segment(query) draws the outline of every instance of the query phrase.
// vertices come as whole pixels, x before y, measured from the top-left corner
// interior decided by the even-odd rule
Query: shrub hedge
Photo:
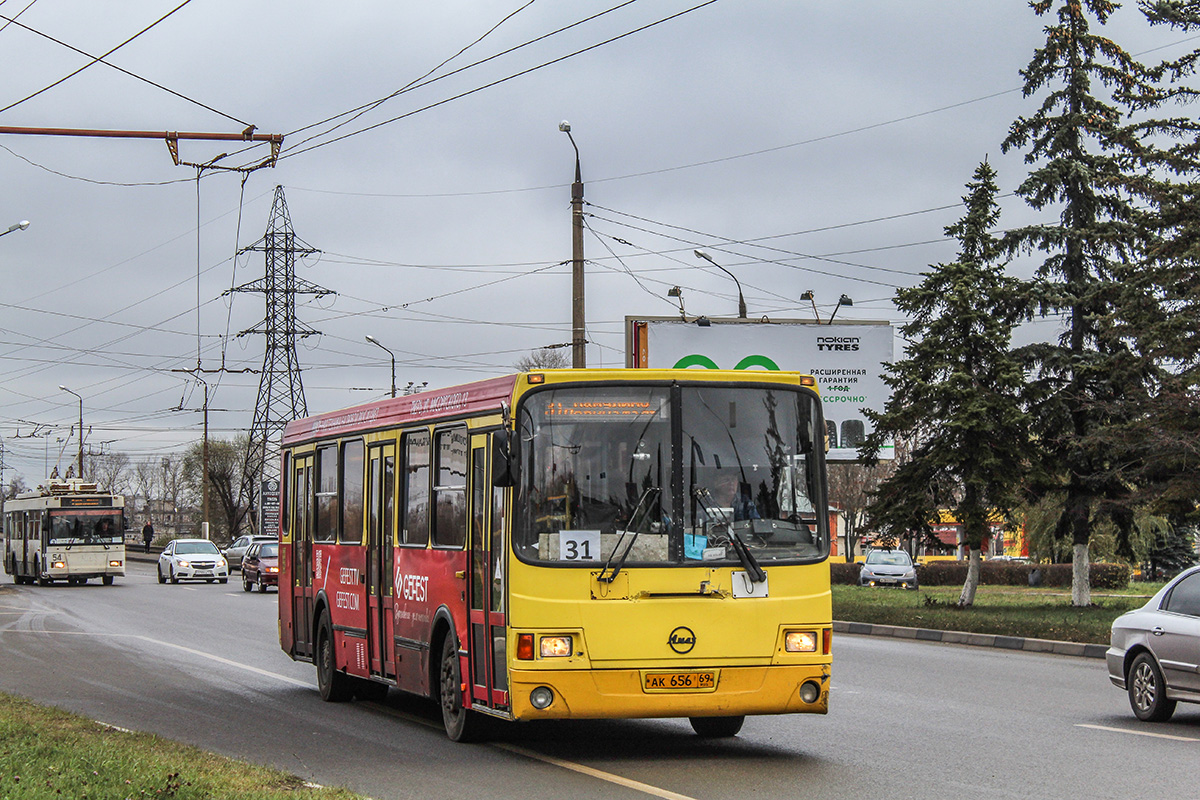
[[[1072,582],[1072,564],[1055,564],[1045,565],[996,561],[981,563],[981,585],[1029,586],[1031,573],[1036,570],[1040,571],[1042,587],[1070,587]],[[917,565],[918,583],[922,585],[961,585],[965,582],[968,564],[964,561],[936,561]],[[1128,565],[1112,563],[1091,563],[1089,567],[1089,583],[1092,588],[1107,589],[1127,588],[1133,572]],[[861,564],[831,559],[831,583],[842,585],[857,585]]]

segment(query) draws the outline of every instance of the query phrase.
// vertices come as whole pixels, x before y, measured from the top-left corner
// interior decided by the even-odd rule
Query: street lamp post
[[[391,397],[395,399],[396,393],[396,384],[395,357],[393,352],[388,348],[383,345],[371,335],[366,335],[365,340],[385,350],[391,358]]]
[[[78,460],[78,478],[83,481],[84,475],[84,440],[83,417],[83,400],[82,396],[63,385],[59,385],[59,389],[73,395],[78,398],[79,410],[79,437]]]
[[[0,232],[0,236],[3,236],[18,230],[25,230],[29,227],[30,223],[28,220],[23,220],[10,226],[4,231]]]
[[[586,367],[585,334],[584,271],[583,235],[583,211],[584,185],[581,178],[581,172],[579,150],[571,134],[571,124],[564,120],[559,125],[559,130],[567,134],[575,151],[575,175],[571,191],[572,224],[572,368],[582,368]]]
[[[738,315],[740,319],[747,319],[747,310],[740,283],[734,274],[716,262],[707,252],[697,249],[693,254],[698,258],[707,261],[731,277],[737,286],[738,290]]]

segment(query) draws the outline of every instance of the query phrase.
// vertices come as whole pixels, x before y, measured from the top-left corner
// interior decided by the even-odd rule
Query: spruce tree
[[[878,490],[868,512],[874,524],[886,532],[902,534],[915,523],[924,529],[940,507],[949,507],[962,525],[971,565],[958,604],[971,606],[978,583],[981,547],[996,514],[1005,516],[1019,503],[1022,478],[1030,461],[1029,421],[1019,402],[1023,368],[1010,352],[1011,335],[1025,308],[1019,281],[1004,274],[1000,244],[992,232],[999,217],[994,169],[984,160],[967,186],[966,215],[945,230],[961,244],[956,262],[934,266],[917,286],[896,291],[896,307],[911,319],[900,328],[907,341],[904,359],[886,367],[884,378],[893,392],[882,413],[867,412],[875,428],[860,449],[860,456],[873,461],[884,443],[893,436],[913,439],[911,457]]]
[[[1045,27],[1046,41],[1023,72],[1025,97],[1046,93],[1036,113],[1013,122],[1002,149],[1021,149],[1032,169],[1017,192],[1034,210],[1057,212],[1057,221],[1017,228],[1005,240],[1011,252],[1037,253],[1042,259],[1030,288],[1029,298],[1041,315],[1061,317],[1064,331],[1057,341],[1033,344],[1020,350],[1029,372],[1026,397],[1047,472],[1058,472],[1051,484],[1066,488],[1057,534],[1073,543],[1073,605],[1089,606],[1088,549],[1096,514],[1112,518],[1122,539],[1128,540],[1136,498],[1120,453],[1113,448],[1131,409],[1144,405],[1157,378],[1156,366],[1134,350],[1122,319],[1146,297],[1148,287],[1126,280],[1150,247],[1152,236],[1143,219],[1145,172],[1136,162],[1144,140],[1125,114],[1131,97],[1152,95],[1157,89],[1153,75],[1110,39],[1091,32],[1092,22],[1103,26],[1118,5],[1110,0],[1062,0],[1055,12],[1056,22]],[[1053,0],[1037,0],[1030,5],[1039,16],[1049,14]]]

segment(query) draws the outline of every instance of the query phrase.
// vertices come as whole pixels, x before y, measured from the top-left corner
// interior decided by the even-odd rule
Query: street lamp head
[[[58,388],[63,391],[71,391],[64,385],[59,384]]]
[[[800,300],[807,300],[814,301],[814,294],[812,290],[805,290],[800,296]]]
[[[365,340],[371,343],[377,343],[376,339],[371,335],[365,335]]]
[[[694,249],[694,254],[697,258],[711,262],[713,262],[712,258],[706,251],[699,249]]]
[[[0,236],[20,230],[25,230],[30,226],[30,222],[27,220],[21,220],[20,222],[10,225],[7,229],[0,233]]]
[[[839,304],[846,306],[853,306],[853,301],[847,294],[842,294],[839,300]]]
[[[559,123],[559,130],[566,133],[570,133],[571,129],[571,125],[568,121],[564,120]]]

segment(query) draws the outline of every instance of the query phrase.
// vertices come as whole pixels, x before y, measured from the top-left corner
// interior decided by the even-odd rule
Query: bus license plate
[[[712,671],[701,671],[697,672],[665,672],[647,673],[644,678],[644,690],[650,692],[710,691],[716,689],[716,673]]]

